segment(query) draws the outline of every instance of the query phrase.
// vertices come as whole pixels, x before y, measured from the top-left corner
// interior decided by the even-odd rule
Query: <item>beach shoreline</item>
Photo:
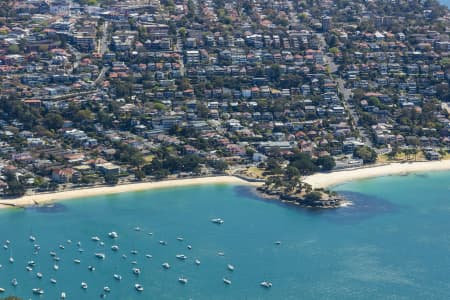
[[[261,185],[261,182],[252,182],[233,176],[225,176],[217,176],[193,178],[167,180],[151,182],[141,182],[110,186],[104,186],[90,187],[50,193],[40,193],[32,195],[26,195],[19,198],[4,199],[0,200],[0,208],[24,207],[54,203],[66,200],[115,194],[150,190],[196,185],[223,184],[231,184],[255,186]]]
[[[314,188],[329,188],[336,185],[357,180],[394,175],[398,175],[422,172],[445,171],[450,170],[450,160],[442,160],[440,161],[408,162],[400,163],[393,163],[381,165],[377,165],[355,169],[338,171],[327,173],[317,173],[306,177],[302,180],[309,184]]]

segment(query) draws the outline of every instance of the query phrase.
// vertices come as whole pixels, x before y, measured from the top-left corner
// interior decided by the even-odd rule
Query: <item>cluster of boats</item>
[[[55,251],[50,251],[49,253],[54,262],[53,268],[56,272],[59,268],[58,263],[60,259]],[[30,234],[29,239],[33,244],[34,254],[38,254],[40,247],[36,242],[36,237]],[[36,265],[35,260],[29,260],[25,267],[27,271],[32,272]],[[106,254],[102,252],[94,252],[94,257],[100,260],[106,260]],[[40,287],[32,288],[32,294],[36,295],[40,295],[44,294],[44,290]],[[92,236],[91,240],[104,247],[104,243],[99,236]],[[141,269],[139,267],[135,266],[130,271],[138,278],[141,273]],[[115,240],[119,238],[118,232],[112,231],[107,234],[110,239]],[[183,285],[188,284],[188,278],[184,276],[180,276],[177,281]],[[134,287],[137,292],[145,291],[143,285],[139,283],[135,283]],[[110,293],[112,289],[108,286],[104,286],[101,298],[106,297],[106,293]],[[189,259],[185,254],[176,254],[175,258],[182,261]],[[221,225],[225,222],[220,218],[215,218],[210,220],[212,223]],[[272,288],[272,283],[268,281],[264,281],[259,284],[265,288]],[[223,277],[222,279],[225,285],[231,285],[232,283],[231,278]],[[115,273],[112,277],[117,281],[122,281],[122,275]],[[120,250],[119,245],[115,244],[111,246],[111,251],[116,252]],[[11,282],[12,287],[16,287],[20,284],[17,279],[13,278]],[[6,250],[10,248],[10,241],[7,239],[2,247]],[[231,272],[235,272],[235,266],[229,263],[226,268]],[[162,263],[162,268],[167,270],[171,268],[170,264],[167,262]],[[88,285],[84,280],[80,285],[83,290],[88,290]],[[81,242],[77,242],[78,253],[85,252],[81,246]],[[65,291],[61,291],[60,294],[60,299],[66,299],[67,295]],[[44,276],[42,272],[36,272],[36,277],[41,280]],[[12,265],[15,261],[10,251],[9,261]],[[81,264],[81,260],[77,258],[73,259],[73,263],[77,264]],[[95,267],[89,264],[88,270],[92,272],[95,271]],[[195,265],[199,266],[201,262],[197,257],[194,261]],[[57,283],[56,278],[50,278],[50,281],[53,285]],[[129,252],[133,255],[138,255],[138,250],[132,250]],[[167,241],[158,241],[162,246],[167,245]],[[60,244],[57,248],[64,250],[65,246]],[[144,257],[151,259],[152,255],[147,253]],[[182,237],[177,237],[178,241],[182,242],[185,239]],[[0,293],[5,292],[6,288],[0,287]],[[134,231],[141,231],[140,227],[135,227]],[[224,252],[218,252],[218,256],[224,256]],[[137,265],[137,261],[131,261],[133,265]],[[191,250],[192,246],[188,244],[187,249]],[[128,257],[123,253],[122,258],[126,259]],[[68,245],[72,243],[72,240],[67,240]],[[274,243],[278,245],[282,243],[278,241]],[[149,235],[153,235],[153,233],[148,233]],[[3,267],[0,263],[0,269]]]

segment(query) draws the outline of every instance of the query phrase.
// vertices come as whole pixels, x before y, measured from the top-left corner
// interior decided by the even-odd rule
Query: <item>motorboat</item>
[[[16,278],[14,278],[13,280],[12,278],[11,285],[13,286],[17,286],[18,284],[18,282]]]
[[[118,233],[114,231],[110,232],[108,234],[109,237],[114,239],[117,238],[118,238]]]
[[[281,245],[281,241],[277,241],[276,240],[275,245]]]
[[[52,260],[56,261],[60,261],[60,258],[57,256],[56,256],[52,258],[54,259]]]
[[[28,267],[27,265],[26,270],[30,272],[31,270],[32,272],[33,268],[29,266]]]
[[[54,270],[58,270],[59,268],[59,266],[55,264],[53,267]]]
[[[162,240],[158,242],[162,245],[167,245],[167,242]]]
[[[84,250],[83,248],[79,248],[79,250],[77,250],[81,253],[85,251]]]
[[[137,261],[131,261],[132,266],[133,265],[137,265]]]
[[[57,281],[55,280],[57,279],[51,278],[50,281],[51,283],[56,284]]]
[[[188,283],[188,279],[185,277],[182,276],[178,278],[178,281],[183,284],[187,284]]]
[[[149,259],[153,257],[151,256],[153,255],[149,254],[144,255],[147,257],[145,258],[149,258]]]
[[[133,229],[136,231],[141,231],[141,228],[138,226],[137,226]]]
[[[119,281],[122,279],[122,276],[118,274],[115,274],[113,275],[114,279],[115,279]]]
[[[233,265],[229,264],[227,266],[228,270],[233,271],[234,271],[235,267]]]
[[[216,224],[220,224],[218,225],[225,223],[223,222],[225,221],[220,218],[215,218],[211,219],[211,222]]]
[[[195,259],[195,263],[196,265],[200,265],[201,263],[199,259]]]
[[[189,245],[186,247],[190,250],[193,248],[191,247],[193,246]]]
[[[51,255],[49,256],[55,257],[56,255],[56,253],[52,251],[48,253]]]
[[[140,292],[142,292],[144,289],[141,284],[135,284],[135,289]]]
[[[170,266],[168,262],[166,262],[162,264],[162,267],[166,269],[169,269],[170,267]]]
[[[223,278],[223,282],[228,285],[231,285],[231,280],[227,279],[228,278]]]
[[[268,281],[264,281],[260,283],[261,286],[266,288],[270,288],[272,287],[272,283]]]
[[[36,274],[37,278],[41,279],[43,276],[44,275],[40,272],[37,272]]]
[[[5,291],[5,289],[4,288],[0,288],[0,293],[6,292]]]
[[[27,264],[28,266],[33,267],[35,265],[35,261],[31,260],[32,261],[28,261]]]
[[[44,294],[44,290],[40,288],[33,288],[32,290],[33,294],[41,295]]]
[[[94,236],[90,238],[92,239],[90,240],[95,241],[100,241],[100,238],[98,236]]]
[[[109,293],[111,291],[110,287],[106,286],[102,289],[106,292]]]
[[[64,249],[66,248],[62,245],[59,245],[59,248],[63,250]]]
[[[111,250],[114,251],[118,251],[119,250],[119,246],[117,245],[113,245],[112,247],[111,245]]]
[[[60,299],[66,299],[66,293],[65,292],[61,292],[60,297]]]
[[[177,254],[176,257],[177,258],[181,260],[183,260],[187,259],[187,256],[183,254]]]
[[[181,237],[177,237],[178,242],[179,241],[183,241],[184,239]]]
[[[220,256],[225,256],[225,253],[223,252],[218,252],[217,254]]]
[[[137,255],[138,253],[138,251],[136,250],[131,250],[130,253],[134,255]]]
[[[36,239],[33,235],[30,235],[29,238],[30,241],[34,242]]]
[[[10,256],[9,261],[11,264],[14,263],[14,259],[15,258],[11,257]]]
[[[132,268],[132,270],[133,274],[138,275],[140,275],[141,271],[139,268]]]
[[[85,282],[81,282],[81,288],[83,289],[87,289],[88,287],[87,283]]]
[[[126,259],[127,257],[126,253],[125,255],[124,253],[122,256],[123,259]]]
[[[82,262],[78,259],[74,259],[73,262],[77,264],[80,264]]]
[[[103,253],[95,253],[95,257],[100,258],[98,259],[103,259],[103,261],[106,257],[107,256]]]
[[[88,267],[89,272],[90,271],[95,271],[95,267],[94,267],[90,265]]]

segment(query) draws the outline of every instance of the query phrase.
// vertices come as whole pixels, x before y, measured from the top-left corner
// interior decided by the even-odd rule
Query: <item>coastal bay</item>
[[[417,299],[443,299],[450,291],[446,281],[450,262],[447,255],[449,222],[448,185],[450,172],[437,172],[420,175],[381,177],[337,185],[334,189],[350,198],[355,203],[351,207],[328,210],[299,209],[282,203],[255,198],[251,187],[234,184],[195,185],[91,197],[58,203],[51,208],[33,207],[22,210],[1,210],[0,215],[0,243],[10,240],[9,250],[0,250],[2,285],[8,294],[14,293],[25,298],[31,297],[31,288],[40,287],[46,290],[41,299],[55,299],[63,290],[72,298],[96,299],[106,284],[112,289],[108,299],[145,299],[157,294],[159,299],[297,299],[300,294],[306,299],[379,299],[394,298]],[[58,271],[52,270],[53,263],[48,251],[55,251],[60,258]],[[41,248],[38,254],[33,254],[33,243],[27,239],[32,232]],[[35,272],[28,273],[25,269],[26,262],[32,259],[36,261]],[[136,261],[143,273],[138,277],[133,274],[131,261]],[[140,295],[132,288],[135,282],[143,284],[145,289]],[[269,280],[274,284],[270,290],[260,287],[259,282]],[[181,274],[190,280],[185,286],[176,281]],[[221,225],[212,224],[209,219],[221,217],[225,222]],[[113,240],[106,234],[112,230],[117,231],[120,238]],[[100,260],[93,256],[95,252],[105,252],[106,260]],[[175,254],[184,253],[189,257],[184,261],[176,260]],[[124,277],[121,282],[114,281],[112,273],[119,273]],[[17,278],[20,284],[14,289],[9,283],[12,278]],[[160,265],[167,260],[172,268],[165,271]],[[99,236],[104,245],[91,241],[91,236]],[[79,254],[75,244],[81,241],[84,252]],[[110,250],[112,244],[120,245],[120,249],[117,253]],[[81,280],[89,284],[87,291],[80,288]],[[233,284],[225,285],[222,281],[223,276],[229,278]],[[35,278],[36,270],[44,274],[43,279]],[[87,265],[95,265],[96,271],[88,272]],[[16,259],[13,265],[7,261],[11,254]],[[226,270],[229,263],[235,265],[235,271]],[[53,286],[49,281],[50,276],[59,281]],[[82,260],[80,266],[71,262],[75,258]],[[201,260],[200,267],[194,264],[195,257]],[[168,242],[165,246],[159,244],[160,239]],[[136,255],[129,254],[132,249],[139,251]],[[152,254],[151,260],[144,254]]]

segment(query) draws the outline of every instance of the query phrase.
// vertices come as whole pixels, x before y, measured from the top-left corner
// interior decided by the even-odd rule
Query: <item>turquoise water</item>
[[[11,241],[9,250],[0,249],[0,287],[6,288],[6,294],[14,294],[27,299],[58,299],[61,291],[65,291],[70,299],[99,299],[104,285],[112,288],[106,299],[449,299],[450,295],[450,233],[450,172],[436,174],[378,178],[341,185],[335,188],[356,202],[353,207],[334,210],[306,210],[256,198],[247,187],[228,185],[215,185],[177,188],[68,201],[49,209],[8,210],[0,212],[0,247],[6,239]],[[31,232],[42,249],[37,255],[33,254],[33,243],[27,239]],[[60,258],[58,271],[54,270],[50,251],[55,251]],[[36,260],[36,268],[31,272],[24,270],[28,260]],[[138,278],[131,273],[133,259],[142,272]],[[43,288],[46,293],[41,296],[32,296],[31,289],[36,287]],[[270,290],[258,286],[262,280],[269,280],[274,284]],[[113,242],[106,234],[111,231],[117,231],[120,237]],[[89,239],[96,234],[105,242],[104,247]],[[209,219],[219,217],[226,221],[223,225],[212,224]],[[134,290],[134,283],[141,283],[145,289],[141,294]],[[94,252],[105,252],[106,260],[100,260],[94,257]],[[184,286],[177,281],[182,274],[190,281]],[[175,255],[183,253],[189,257],[184,261],[176,260]],[[113,273],[120,273],[124,279],[120,282],[113,280]],[[17,278],[20,284],[15,288],[10,285],[11,278]],[[116,253],[110,250],[111,244],[119,244],[120,250]],[[77,251],[76,241],[82,241],[83,254]],[[86,291],[79,288],[83,280],[90,286]],[[160,265],[168,261],[172,267],[165,271]],[[224,276],[233,281],[228,287],[222,280]],[[7,261],[11,254],[16,259],[13,265]],[[235,266],[234,272],[227,270],[227,263]],[[201,260],[201,266],[194,265],[195,257]],[[88,271],[88,265],[96,266],[94,272]],[[36,278],[36,272],[44,273],[42,279]],[[72,263],[75,258],[82,260],[80,265]],[[56,284],[49,283],[51,276],[57,280]],[[168,241],[166,246],[159,245],[160,240]],[[130,254],[130,250],[139,250],[137,255]],[[61,243],[65,246],[64,250],[57,248]],[[277,246],[273,243],[278,240],[283,243]],[[218,256],[217,252],[224,252],[226,256]],[[141,231],[134,231],[135,226],[141,227]],[[151,260],[144,254],[152,254]],[[187,249],[188,244],[192,245],[192,250]]]

